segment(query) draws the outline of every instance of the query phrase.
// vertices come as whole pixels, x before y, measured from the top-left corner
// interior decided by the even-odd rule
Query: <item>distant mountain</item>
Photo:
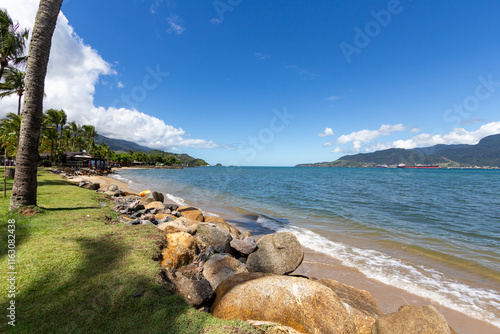
[[[206,166],[209,165],[207,162],[202,159],[196,158],[193,157],[185,153],[178,154],[176,153],[165,152],[158,150],[152,150],[146,153],[151,155],[156,154],[157,154],[161,155],[165,157],[172,156],[181,161],[183,165],[194,167]]]
[[[99,144],[103,142],[114,151],[120,151],[128,153],[131,150],[135,152],[139,152],[140,151],[144,152],[148,152],[153,149],[143,146],[142,146],[130,141],[117,139],[113,139],[106,137],[102,135],[98,135],[95,141]]]
[[[500,134],[484,137],[477,145],[436,145],[431,147],[419,148],[409,150],[396,148],[378,151],[371,153],[362,153],[354,155],[346,155],[335,161],[331,162],[327,162],[296,165],[299,167],[374,167],[378,165],[397,165],[402,163],[407,165],[424,164],[437,164],[443,167],[466,167],[481,166],[500,167]]]

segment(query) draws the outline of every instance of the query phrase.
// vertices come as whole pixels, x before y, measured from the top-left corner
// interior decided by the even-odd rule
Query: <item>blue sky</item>
[[[63,108],[71,120],[94,125],[101,134],[164,150],[188,153],[212,163],[240,165],[292,165],[305,162],[332,161],[344,155],[394,147],[412,148],[437,144],[476,143],[485,136],[500,133],[500,43],[498,38],[500,2],[494,0],[460,1],[401,0],[397,1],[278,1],[218,0],[212,1],[136,0],[129,1],[65,0],[54,39],[47,81],[46,107]],[[37,0],[4,0],[1,5],[22,25],[31,26],[37,7]],[[0,112],[5,113],[15,106],[15,99],[5,99],[0,102]]]

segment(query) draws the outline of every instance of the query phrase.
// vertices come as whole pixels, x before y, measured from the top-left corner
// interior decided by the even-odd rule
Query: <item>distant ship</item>
[[[419,169],[437,169],[440,167],[437,165],[423,165],[419,164],[415,165],[408,165],[408,166],[404,164],[400,164],[396,167],[398,168],[402,168]]]

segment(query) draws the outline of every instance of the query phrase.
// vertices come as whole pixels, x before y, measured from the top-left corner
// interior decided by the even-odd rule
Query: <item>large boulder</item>
[[[281,232],[262,236],[257,243],[257,250],[250,254],[246,263],[248,270],[252,272],[258,272],[273,273],[279,275],[290,273],[297,269],[302,262],[304,255],[303,249],[297,238],[291,232]]]
[[[154,209],[159,210],[161,210],[165,209],[165,205],[161,202],[157,201],[153,201],[145,205],[145,209],[148,210]]]
[[[158,213],[154,216],[159,220],[163,222],[167,222],[176,220],[178,217],[175,216],[167,213]]]
[[[161,230],[166,234],[180,232],[186,232],[192,235],[197,232],[199,222],[194,220],[183,217],[176,219],[172,221],[160,223],[157,227]]]
[[[384,314],[370,292],[363,290],[344,284],[332,279],[322,279],[318,281],[318,282],[328,287],[334,291],[344,303],[348,304],[353,307],[359,310],[368,315],[374,316],[378,317]]]
[[[232,239],[231,235],[228,231],[221,228],[214,224],[208,223],[199,223],[197,231],[197,234],[203,236],[211,246],[215,248],[220,245],[224,252],[229,253],[231,250],[230,243]]]
[[[437,311],[432,305],[420,307],[404,305],[396,312],[384,315],[378,318],[372,328],[372,334],[391,334],[395,333],[416,334],[450,334],[451,331],[444,316]]]
[[[204,221],[204,217],[202,213],[199,209],[193,207],[187,206],[181,206],[183,207],[178,207],[176,211],[180,213],[182,216],[202,222]]]
[[[198,250],[196,239],[190,234],[185,232],[177,232],[179,233],[166,234],[166,246],[162,250],[162,255],[161,266],[168,268],[178,268],[191,262],[197,254]]]
[[[214,292],[210,284],[207,280],[203,279],[199,280],[186,277],[179,272],[172,270],[167,269],[165,271],[168,279],[174,286],[175,292],[181,296],[185,299],[187,303],[194,307],[197,307],[207,303],[213,296]]]
[[[264,334],[303,334],[290,327],[279,325],[279,324],[267,321],[247,320],[246,322],[260,332],[263,331]]]
[[[211,312],[214,316],[225,319],[258,320],[276,322],[294,329],[302,333],[343,333],[347,334],[355,333],[355,327],[352,319],[340,300],[332,290],[321,284],[304,278],[273,275],[262,273],[244,273],[232,276],[220,284],[216,290],[216,299],[211,308]]]
[[[154,201],[158,201],[162,203],[164,202],[164,196],[163,194],[159,192],[154,191],[150,193],[150,197],[152,197]]]
[[[204,266],[203,273],[204,277],[209,281],[211,286],[215,290],[219,284],[228,278],[236,274],[248,272],[244,264],[243,264],[234,258],[228,255],[222,254],[215,254],[206,262]]]
[[[232,234],[233,238],[239,238],[241,234],[241,232],[237,229],[228,223],[222,218],[221,217],[210,216],[206,216],[203,221],[214,224],[226,230]]]
[[[135,211],[144,210],[145,208],[145,207],[141,202],[140,200],[136,200],[132,202],[128,205],[128,207],[131,211]]]
[[[255,242],[251,236],[250,238],[243,240],[233,238],[230,243],[230,246],[234,249],[240,253],[244,255],[248,255],[252,253],[256,248],[257,246]]]
[[[100,184],[99,183],[95,183],[83,181],[79,183],[79,187],[90,190],[98,190],[100,188]]]
[[[352,314],[357,330],[357,334],[369,334],[374,323],[379,316],[383,315],[383,313],[378,305],[370,293],[331,279],[320,279],[318,282],[333,290],[345,305],[348,311]]]

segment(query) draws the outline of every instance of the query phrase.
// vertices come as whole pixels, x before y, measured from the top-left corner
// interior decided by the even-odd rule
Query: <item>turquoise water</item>
[[[346,266],[356,268],[368,277],[433,300],[451,308],[500,327],[500,170],[430,170],[241,167],[207,167],[178,170],[159,169],[119,171],[119,177],[132,181],[131,186],[139,190],[146,188],[164,192],[173,201],[197,206],[203,209],[239,219],[243,223],[247,220],[273,231],[289,231],[295,234],[304,246],[340,260]]]

